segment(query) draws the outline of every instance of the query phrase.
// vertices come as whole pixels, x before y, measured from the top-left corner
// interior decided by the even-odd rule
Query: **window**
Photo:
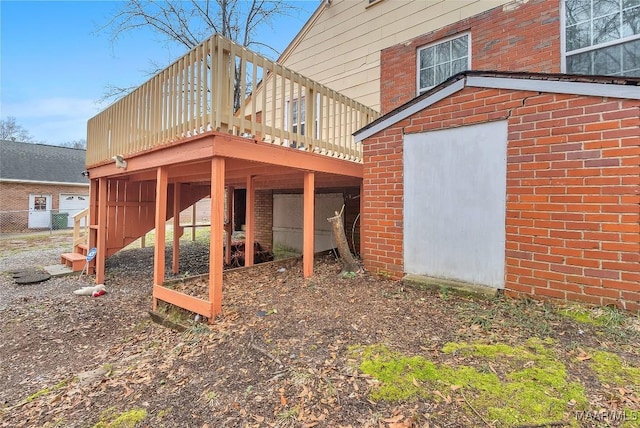
[[[285,127],[289,129],[288,123],[288,118],[291,117],[291,126],[290,131],[295,134],[299,132],[300,135],[305,135],[306,113],[306,99],[303,95],[303,97],[287,101],[285,115]],[[315,134],[314,138],[319,139],[318,118],[318,113],[320,96],[318,93],[315,99]],[[295,148],[304,148],[304,144],[301,142],[299,143],[294,140],[294,141],[289,142],[289,146]]]
[[[439,42],[419,49],[417,57],[418,81],[418,94],[426,90],[443,82],[448,78],[462,71],[470,69],[470,34],[465,34],[460,36]]]
[[[305,117],[306,113],[305,108],[305,99],[303,96],[300,100],[296,99],[292,100],[292,132],[297,134],[298,130],[298,126],[300,126],[300,134],[305,136]]]
[[[42,196],[36,196],[34,199],[34,211],[46,211],[46,197]]]
[[[565,69],[567,73],[581,74],[618,75],[640,77],[640,0],[564,0]]]

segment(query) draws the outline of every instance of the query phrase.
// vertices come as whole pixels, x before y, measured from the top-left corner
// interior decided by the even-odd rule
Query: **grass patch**
[[[458,307],[458,316],[472,327],[486,332],[502,334],[505,328],[512,332],[521,331],[528,337],[532,336],[546,337],[552,334],[554,323],[559,317],[554,311],[552,306],[548,303],[538,302],[528,299],[514,300],[502,297],[496,297],[489,299],[471,299],[460,303]]]
[[[572,319],[580,323],[593,325],[601,327],[616,327],[625,323],[626,317],[624,313],[617,308],[609,307],[602,307],[590,308],[574,305],[561,309],[558,311],[561,315]]]
[[[484,344],[450,343],[443,347],[443,352],[455,358],[456,363],[463,362],[470,365],[437,364],[420,356],[409,356],[389,350],[384,344],[351,348],[350,354],[361,362],[358,369],[378,380],[381,384],[371,392],[371,399],[389,401],[411,401],[421,399],[440,401],[447,398],[448,392],[464,394],[469,403],[489,420],[510,426],[526,423],[541,424],[563,420],[565,412],[586,408],[587,399],[582,385],[576,382],[568,382],[565,365],[556,359],[553,351],[547,347],[553,342],[532,338],[523,346],[514,347],[504,344],[488,345]],[[499,367],[499,372],[493,366]]]
[[[120,413],[119,414],[115,408],[111,407],[101,413],[100,421],[94,425],[94,428],[132,428],[147,417],[147,412],[145,409],[135,408],[125,412]]]

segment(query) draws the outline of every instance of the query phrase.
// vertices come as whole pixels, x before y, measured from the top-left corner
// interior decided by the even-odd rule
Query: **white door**
[[[404,142],[404,259],[406,272],[488,286],[496,288],[504,288],[506,195],[507,121],[489,123],[423,133],[405,135]]]
[[[73,216],[88,207],[89,199],[88,195],[60,194],[59,213],[68,213],[68,227],[73,227]],[[84,218],[81,222],[81,226],[84,226]]]
[[[49,228],[51,224],[52,195],[34,194],[29,194],[29,208],[28,227],[33,229],[40,228]]]

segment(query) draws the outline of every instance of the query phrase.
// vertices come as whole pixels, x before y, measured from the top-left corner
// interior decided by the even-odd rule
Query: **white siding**
[[[281,62],[294,70],[376,110],[380,110],[380,51],[386,48],[438,29],[508,2],[504,0],[466,0],[414,1],[384,0],[370,6],[367,0],[333,0],[330,5],[324,6],[312,24],[305,28],[282,56]]]

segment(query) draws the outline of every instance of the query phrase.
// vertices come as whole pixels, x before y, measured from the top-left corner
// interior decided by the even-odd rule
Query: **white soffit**
[[[550,80],[481,76],[475,76],[471,75],[457,81],[413,104],[387,117],[380,122],[362,131],[358,131],[353,134],[356,142],[360,142],[369,137],[412,115],[461,90],[466,86],[473,87],[532,91],[537,92],[571,94],[575,95],[594,96],[640,100],[640,86],[583,82],[576,82],[561,80]]]

